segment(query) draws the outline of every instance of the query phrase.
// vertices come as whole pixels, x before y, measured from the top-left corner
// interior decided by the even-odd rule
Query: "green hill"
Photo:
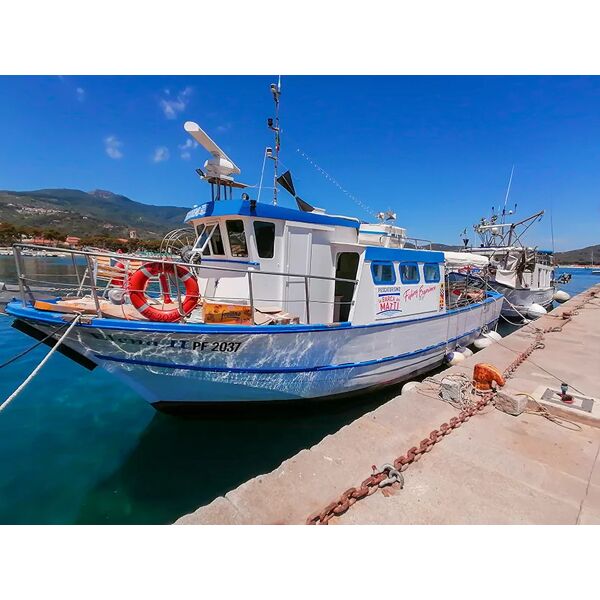
[[[579,249],[562,252],[557,252],[555,255],[555,259],[558,264],[583,264],[588,265],[592,263],[592,253],[593,251],[594,263],[596,265],[600,264],[600,244]]]
[[[117,237],[128,237],[129,230],[135,230],[139,238],[160,238],[168,231],[183,225],[183,218],[189,209],[181,207],[147,205],[105,190],[96,190],[89,192],[72,189],[42,189],[33,191],[0,191],[0,222],[6,222],[19,227],[34,227],[42,229],[53,229],[65,234],[79,236],[102,235]]]

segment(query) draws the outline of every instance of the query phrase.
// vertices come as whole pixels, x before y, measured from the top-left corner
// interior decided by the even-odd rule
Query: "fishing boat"
[[[196,405],[235,403],[281,402],[340,397],[394,384],[439,366],[458,346],[466,346],[497,325],[503,300],[500,293],[452,279],[453,259],[422,241],[410,240],[388,213],[370,224],[350,216],[330,214],[298,197],[289,170],[279,176],[279,123],[277,114],[268,124],[275,133],[275,149],[267,148],[264,154],[274,163],[273,196],[269,203],[250,197],[251,188],[235,179],[241,170],[196,123],[186,122],[183,128],[212,155],[198,174],[211,187],[210,199],[188,211],[184,226],[165,237],[161,258],[87,250],[63,250],[73,260],[73,282],[41,297],[34,292],[21,255],[32,246],[15,243],[14,252],[19,280],[19,295],[4,308],[18,329],[51,345],[61,338],[60,351],[89,369],[101,366],[158,408],[171,411]],[[297,203],[294,208],[282,206],[278,194],[283,189]],[[277,112],[281,86],[271,86]]]
[[[519,319],[528,318],[536,318],[546,313],[555,298],[562,299],[561,292],[556,298],[556,284],[564,281],[554,279],[554,263],[552,251],[529,246],[522,243],[522,237],[532,224],[541,219],[544,214],[543,210],[517,222],[510,223],[505,220],[507,214],[504,209],[501,215],[492,212],[491,218],[483,218],[472,227],[480,239],[480,246],[470,248],[468,238],[463,238],[465,250],[488,258],[489,262],[487,269],[488,285],[503,295],[505,299],[502,309],[502,316]]]

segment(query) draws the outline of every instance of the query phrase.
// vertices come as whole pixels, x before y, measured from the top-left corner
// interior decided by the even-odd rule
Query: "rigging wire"
[[[370,206],[364,203],[341,185],[338,181],[318,164],[303,150],[297,146],[296,151],[321,174],[323,177],[334,185],[371,217],[377,217],[377,212],[373,210]]]
[[[257,198],[257,202],[260,202],[260,197],[263,185],[263,180],[266,163],[267,153],[266,147],[265,149],[262,166],[261,173],[260,182],[259,182]]]

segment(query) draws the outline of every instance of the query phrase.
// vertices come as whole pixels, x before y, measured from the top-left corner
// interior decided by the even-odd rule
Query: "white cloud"
[[[232,129],[232,124],[229,122],[225,123],[224,123],[217,126],[216,129],[219,133],[223,133],[227,132]]]
[[[77,100],[81,102],[83,102],[85,98],[86,93],[84,89],[81,87],[77,87],[75,91]]]
[[[105,149],[108,156],[112,159],[119,159],[123,157],[123,153],[121,150],[123,143],[114,135],[110,135],[104,139]]]
[[[159,105],[167,119],[175,119],[179,113],[183,112],[189,102],[192,92],[192,88],[188,86],[174,97],[169,89],[164,89],[164,97],[160,98]]]
[[[154,154],[152,159],[154,163],[162,162],[168,160],[170,155],[168,148],[164,146],[160,146],[155,149]]]
[[[184,144],[177,145],[180,151],[180,157],[185,160],[189,160],[191,157],[191,150],[195,149],[198,145],[198,143],[191,139],[187,139]]]

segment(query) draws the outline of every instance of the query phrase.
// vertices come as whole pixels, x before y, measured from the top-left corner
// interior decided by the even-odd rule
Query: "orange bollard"
[[[474,366],[473,375],[473,379],[474,387],[479,390],[488,390],[492,389],[492,382],[494,382],[501,387],[505,385],[505,379],[497,368],[491,365],[484,363],[478,363]]]

